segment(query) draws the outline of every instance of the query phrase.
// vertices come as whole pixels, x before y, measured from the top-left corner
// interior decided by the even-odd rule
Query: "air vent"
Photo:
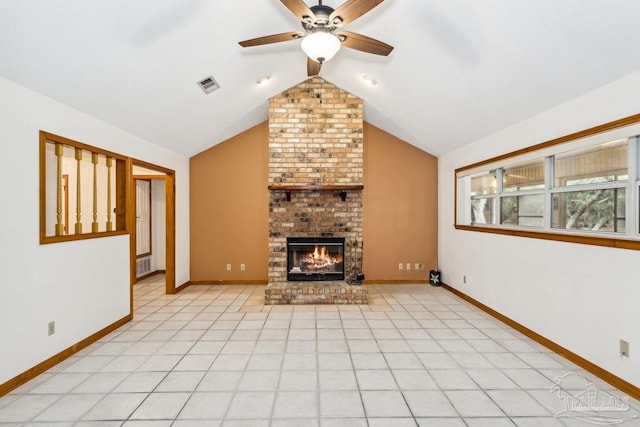
[[[137,278],[147,274],[151,272],[150,258],[142,258],[137,260],[136,265],[136,276]]]
[[[208,94],[220,88],[220,87],[217,82],[216,82],[212,76],[210,76],[198,82],[198,86],[207,94]]]

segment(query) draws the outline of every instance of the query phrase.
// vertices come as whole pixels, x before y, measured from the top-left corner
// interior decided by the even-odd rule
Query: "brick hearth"
[[[368,304],[368,291],[366,286],[356,285],[350,285],[341,281],[324,281],[322,282],[288,282],[272,283],[268,285],[265,291],[265,304],[269,305],[290,304],[302,305],[307,304]]]

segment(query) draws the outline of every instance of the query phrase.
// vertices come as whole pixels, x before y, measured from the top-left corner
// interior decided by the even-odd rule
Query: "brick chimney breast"
[[[269,103],[269,184],[306,185],[363,185],[363,100],[317,76],[305,81],[271,98]]]

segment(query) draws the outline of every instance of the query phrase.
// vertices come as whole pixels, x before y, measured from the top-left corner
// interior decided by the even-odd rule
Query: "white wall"
[[[176,170],[176,277],[178,286],[188,280],[189,268],[188,158],[161,148],[94,118],[65,106],[0,77],[0,143],[4,181],[0,210],[0,363],[0,380],[1,384],[128,314],[129,309],[129,239],[127,235],[45,245],[39,245],[38,150],[39,129],[105,149]],[[47,336],[48,321],[56,321],[56,335]]]
[[[458,230],[454,230],[454,169],[617,119],[639,113],[640,71],[509,128],[442,156],[439,160],[439,262],[444,282],[575,353],[635,385],[640,387],[640,281],[638,277],[640,251],[634,251]],[[630,341],[630,358],[620,357],[618,352],[619,338]],[[463,275],[467,275],[467,283],[463,285]]]

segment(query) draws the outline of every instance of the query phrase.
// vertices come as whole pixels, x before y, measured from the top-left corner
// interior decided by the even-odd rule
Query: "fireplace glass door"
[[[344,248],[345,238],[326,237],[304,238],[287,238],[287,281],[305,281],[344,280]]]

